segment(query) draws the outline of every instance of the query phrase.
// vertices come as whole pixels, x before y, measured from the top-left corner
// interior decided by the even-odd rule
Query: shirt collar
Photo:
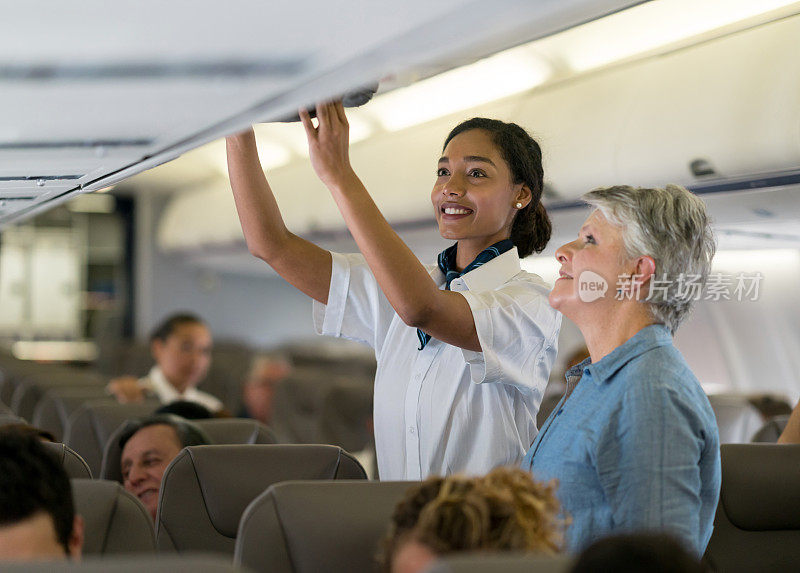
[[[521,272],[520,260],[516,246],[496,257],[479,267],[459,277],[464,283],[469,291],[484,291],[493,290],[505,283],[510,279]],[[445,276],[437,266],[430,274],[439,285],[444,284]]]
[[[190,387],[182,394],[171,384],[158,366],[153,366],[148,376],[154,390],[162,402],[167,403],[181,399],[188,399],[193,397],[196,391],[194,387]]]
[[[668,328],[662,324],[654,324],[645,327],[624,343],[616,348],[594,365],[589,357],[579,364],[574,366],[567,371],[566,378],[581,376],[584,371],[588,371],[593,381],[599,384],[609,380],[612,376],[630,361],[648,351],[658,347],[667,345],[672,343],[672,336]]]

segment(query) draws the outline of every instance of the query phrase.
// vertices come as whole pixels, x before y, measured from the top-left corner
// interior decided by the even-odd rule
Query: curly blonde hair
[[[390,572],[395,554],[404,543],[412,540],[422,544],[438,555],[464,551],[522,551],[551,555],[561,551],[565,521],[560,514],[560,505],[555,496],[556,484],[536,482],[528,472],[515,468],[497,468],[485,476],[471,477],[460,475],[430,478],[410,488],[395,508],[379,559],[384,571]]]

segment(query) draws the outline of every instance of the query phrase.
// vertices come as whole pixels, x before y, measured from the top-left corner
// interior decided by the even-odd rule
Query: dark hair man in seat
[[[84,520],[75,514],[70,481],[65,471],[54,455],[45,449],[35,435],[10,430],[0,432],[0,561],[14,561],[80,559],[83,543]]]
[[[121,470],[124,488],[140,500],[154,519],[157,512],[158,500],[162,477],[167,467],[184,447],[212,443],[201,429],[190,422],[178,416],[167,414],[161,414],[130,422],[119,438],[119,444],[121,451]]]

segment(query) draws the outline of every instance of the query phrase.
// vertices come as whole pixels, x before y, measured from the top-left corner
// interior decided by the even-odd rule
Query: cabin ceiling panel
[[[80,190],[97,190],[159,164],[251,123],[284,117],[300,106],[391,76],[398,85],[579,24],[642,2],[631,0],[495,0],[490,7],[478,0],[423,0],[351,2],[347,0],[276,1],[146,0],[89,0],[67,3],[42,0],[0,1],[0,152],[0,171],[30,178],[76,176]],[[34,213],[21,208],[10,215],[0,213],[0,225]],[[25,161],[5,152],[30,152]],[[97,155],[98,162],[86,157],[87,148]],[[48,155],[47,147],[64,153]]]

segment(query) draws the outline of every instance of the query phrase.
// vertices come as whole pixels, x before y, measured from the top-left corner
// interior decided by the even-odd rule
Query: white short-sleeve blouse
[[[432,339],[420,352],[416,329],[405,325],[386,299],[362,255],[334,253],[328,304],[314,303],[314,322],[317,333],[360,341],[374,347],[377,363],[375,384],[374,423],[379,472],[381,480],[420,480],[428,476],[457,473],[482,474],[499,465],[517,465],[536,436],[535,418],[556,354],[561,315],[550,307],[547,298],[549,287],[539,276],[521,270],[518,251],[514,248],[451,282],[451,290],[463,293],[472,311],[482,352],[469,351]],[[426,266],[435,282],[444,288],[445,278],[437,266]]]

